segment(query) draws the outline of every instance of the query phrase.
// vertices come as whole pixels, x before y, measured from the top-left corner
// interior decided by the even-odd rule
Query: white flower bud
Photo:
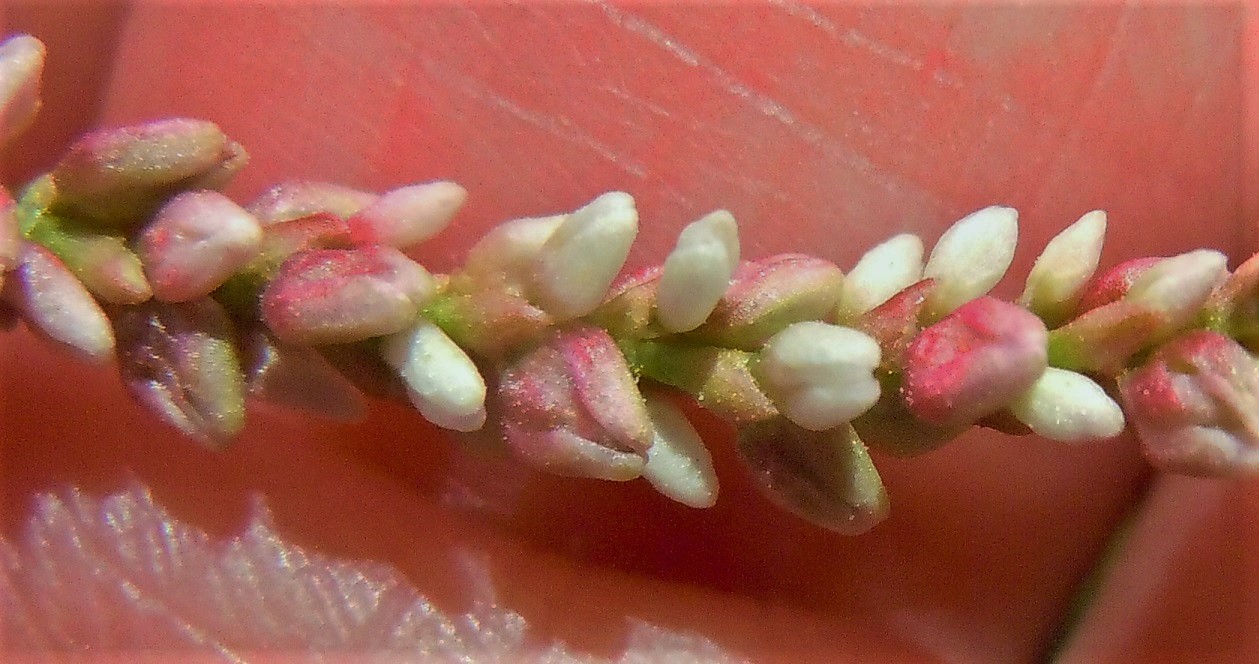
[[[387,192],[347,220],[354,241],[360,243],[379,243],[405,249],[430,238],[442,231],[466,201],[467,191],[457,183],[442,181],[400,187]]]
[[[937,285],[925,305],[924,312],[928,321],[937,320],[969,301],[985,294],[1001,280],[1012,261],[1018,237],[1017,212],[1014,208],[991,206],[967,215],[950,227],[941,237],[932,251],[923,271],[923,277],[936,279]]]
[[[592,312],[603,299],[624,263],[637,232],[638,216],[631,195],[621,192],[611,192],[602,195],[567,217],[549,238],[542,248],[533,276],[533,298],[541,308],[562,321],[576,318]]]
[[[710,453],[704,445],[701,438],[681,411],[664,396],[651,392],[644,394],[645,404],[654,429],[653,443],[647,452],[647,461],[642,474],[660,493],[678,502],[694,508],[707,508],[715,504],[718,490],[717,479]]]
[[[1199,249],[1162,260],[1148,268],[1134,282],[1124,297],[1129,302],[1160,313],[1164,316],[1163,330],[1173,330],[1191,322],[1205,304],[1215,287],[1227,277],[1227,257],[1216,250]]]
[[[812,321],[792,324],[769,339],[762,350],[754,372],[757,382],[784,415],[795,424],[812,431],[828,430],[849,421],[868,410],[879,399],[880,387],[872,372],[880,361],[881,351],[876,341],[862,332],[848,328]]]
[[[406,384],[409,397],[413,404],[427,420],[444,428],[465,432],[479,430],[486,421],[486,383],[474,363],[440,328],[426,320],[422,319],[410,329],[388,336],[382,343],[382,357],[395,369]]]
[[[1119,405],[1109,397],[1103,388],[1085,375],[1062,369],[1049,367],[1028,391],[1010,404],[1009,409],[1018,419],[1040,435],[1063,442],[1077,442],[1114,437],[1124,430],[1124,415]]]
[[[1025,289],[1019,302],[1052,326],[1065,321],[1076,307],[1084,287],[1096,270],[1102,250],[1107,221],[1105,212],[1097,210],[1087,213],[1052,239],[1038,258],[1028,276]]]
[[[924,246],[920,238],[912,234],[901,234],[887,240],[866,252],[845,278],[839,306],[840,320],[851,320],[882,304],[898,292],[920,280],[923,269]]]
[[[657,292],[657,317],[664,328],[674,333],[686,332],[699,326],[707,319],[726,290],[739,260],[738,228],[734,218],[727,210],[717,210],[688,225],[679,235],[676,246],[664,262]]]
[[[45,46],[36,38],[25,34],[12,37],[0,44],[0,147],[16,136],[30,125],[41,105],[41,80],[45,57]]]

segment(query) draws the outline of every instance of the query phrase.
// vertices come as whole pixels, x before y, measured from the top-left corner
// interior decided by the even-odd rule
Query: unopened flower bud
[[[0,148],[23,132],[33,121],[41,105],[41,80],[45,57],[45,46],[36,38],[25,34],[12,37],[0,44]]]
[[[968,424],[1002,409],[1029,389],[1042,374],[1047,366],[1047,330],[1039,318],[1014,304],[985,296],[967,303],[939,322],[923,330],[906,351],[902,396],[909,410],[924,421],[944,426]]]
[[[590,313],[600,304],[624,264],[638,229],[638,215],[631,195],[621,192],[610,192],[600,196],[590,203],[569,215],[549,237],[540,252],[534,269],[530,292],[531,299],[558,320],[570,320]]]
[[[924,247],[920,238],[912,234],[900,234],[883,242],[866,252],[845,278],[839,306],[839,321],[850,321],[884,303],[899,292],[920,280],[923,268]]]
[[[692,395],[707,410],[727,421],[737,424],[759,421],[780,415],[776,407],[753,376],[751,367],[754,357],[753,353],[730,348],[664,343],[653,341],[641,341],[631,346],[633,366],[643,375]]]
[[[885,302],[860,316],[854,323],[854,328],[874,338],[881,348],[881,368],[888,372],[900,372],[903,365],[903,356],[909,345],[921,330],[920,320],[922,308],[935,285],[935,280],[924,279],[898,292]]]
[[[498,290],[482,290],[467,294],[447,290],[435,298],[425,306],[426,315],[439,322],[456,343],[479,357],[494,361],[500,360],[521,348],[535,345],[545,335],[552,323],[551,317],[519,295]]]
[[[1008,406],[1012,414],[1036,433],[1050,439],[1071,443],[1115,437],[1124,430],[1124,415],[1118,404],[1111,399],[1103,388],[1085,375],[1049,366],[1029,390]]]
[[[1020,303],[1041,317],[1049,327],[1055,327],[1068,319],[1076,309],[1086,285],[1097,267],[1102,250],[1107,221],[1105,212],[1096,210],[1086,214],[1051,240],[1036,261],[1028,277]]]
[[[246,209],[265,225],[306,217],[323,213],[331,214],[345,220],[372,204],[378,197],[374,194],[331,183],[303,180],[296,180],[283,183],[269,189],[249,204]]]
[[[121,309],[115,322],[120,354],[119,364],[124,383],[138,401],[182,432],[215,447],[223,445],[243,428],[245,413],[244,375],[236,351],[230,321],[220,305],[206,297],[197,301],[182,303],[151,302],[143,305]]]
[[[244,346],[247,352],[246,371],[248,392],[251,396],[267,402],[340,421],[358,421],[365,415],[367,404],[361,392],[316,349],[282,342],[264,329],[254,329],[247,335]]]
[[[420,319],[413,327],[385,338],[381,345],[382,356],[398,373],[406,385],[411,402],[427,420],[443,428],[464,432],[475,431],[484,425],[486,418],[486,384],[479,371],[468,355],[437,326],[428,320]]]
[[[971,213],[952,225],[941,237],[931,252],[923,271],[923,276],[937,280],[937,287],[932,293],[927,303],[925,313],[928,321],[938,320],[966,302],[984,295],[1000,281],[1012,261],[1018,238],[1017,211],[1012,208],[993,206]]]
[[[140,233],[137,248],[156,299],[173,302],[192,300],[209,294],[236,272],[249,264],[257,252],[262,239],[262,227],[252,215],[218,192],[204,190],[181,193],[164,204],[155,217]]]
[[[696,339],[719,346],[753,351],[757,350],[773,335],[793,323],[811,320],[821,320],[832,316],[842,291],[843,272],[832,263],[809,256],[797,254],[783,254],[756,261],[742,263],[736,270],[731,284],[706,322],[691,333]]]
[[[298,251],[318,249],[345,249],[351,247],[349,228],[345,220],[331,213],[323,212],[265,225],[257,253],[250,267],[263,273],[270,273],[290,256]]]
[[[109,321],[97,303],[81,283],[55,255],[37,243],[22,243],[17,266],[7,287],[11,300],[29,324],[44,336],[70,349],[90,361],[103,362],[112,357],[115,344],[115,337]]]
[[[728,287],[733,273],[739,262],[738,228],[734,218],[728,211],[718,210],[690,224],[680,233],[675,247],[664,263],[657,291],[657,316],[662,326],[670,332],[684,332],[698,327],[709,316]]]
[[[43,245],[55,253],[80,280],[88,290],[105,302],[120,304],[136,304],[148,300],[152,295],[151,286],[146,278],[141,260],[127,245],[123,236],[101,233],[80,223],[71,222],[49,214],[41,214],[27,234],[30,239]]]
[[[679,409],[665,395],[655,392],[644,394],[647,411],[652,423],[654,433],[653,442],[648,450],[643,475],[660,493],[678,502],[694,508],[706,508],[716,504],[718,484],[711,456],[698,433]]]
[[[1140,438],[1146,454],[1159,469],[1200,476],[1254,475],[1259,469],[1259,363],[1246,349],[1220,333],[1195,329],[1182,335],[1161,346],[1146,364],[1120,378],[1120,390],[1126,411]]]
[[[508,446],[523,460],[554,474],[623,481],[641,476],[654,433],[647,410],[624,358],[611,337],[600,328],[582,326],[561,331],[541,345],[510,364],[501,375],[497,395],[504,416],[503,433]]]
[[[1084,313],[1122,299],[1139,276],[1152,266],[1164,259],[1160,257],[1145,257],[1125,261],[1111,268],[1093,279],[1085,286],[1076,309],[1077,313]]]
[[[125,226],[146,218],[166,197],[208,173],[219,171],[226,161],[241,166],[244,150],[231,142],[215,124],[201,120],[175,118],[126,127],[100,130],[80,138],[52,171],[57,193],[56,211],[67,210],[105,224]]]
[[[480,239],[471,249],[460,273],[452,278],[452,286],[463,292],[478,290],[504,290],[523,295],[533,273],[538,257],[543,247],[569,215],[557,215],[546,217],[517,219],[498,225]]]
[[[404,249],[415,245],[434,236],[444,229],[467,199],[467,191],[457,183],[441,181],[400,187],[387,192],[347,219],[355,244],[383,244]]]
[[[1161,329],[1165,332],[1176,330],[1194,321],[1201,311],[1215,288],[1227,278],[1227,257],[1219,251],[1200,249],[1162,260],[1151,266],[1136,279],[1124,297],[1125,301],[1159,313],[1163,319]]]
[[[589,316],[589,320],[602,327],[618,339],[641,339],[654,338],[669,332],[662,327],[656,312],[657,294],[663,269],[661,265],[652,265],[631,273],[620,279],[610,287],[607,297]]]
[[[778,418],[741,428],[738,437],[738,450],[762,493],[782,508],[821,527],[846,535],[857,535],[869,530],[887,517],[889,509],[886,491],[866,449],[849,425],[816,433]]]
[[[296,253],[283,263],[264,291],[261,301],[261,319],[282,341],[311,345],[353,342],[402,331],[415,321],[420,308],[436,290],[436,281],[424,268],[393,248],[379,245],[343,250],[313,250]]]
[[[1157,312],[1121,299],[1086,311],[1064,326],[1053,330],[1049,335],[1049,354],[1052,365],[1074,371],[1116,375],[1125,369],[1129,359],[1150,344],[1163,325],[1163,317]]]
[[[753,369],[754,376],[784,416],[803,428],[815,431],[830,429],[850,421],[870,408],[879,399],[880,385],[872,374],[880,360],[880,349],[875,340],[856,330],[814,321],[807,321],[790,325],[767,341]]]

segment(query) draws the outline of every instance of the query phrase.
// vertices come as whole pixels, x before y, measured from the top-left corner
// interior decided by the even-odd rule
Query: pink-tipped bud
[[[45,46],[37,39],[28,35],[16,35],[0,44],[0,148],[23,132],[33,121],[41,105],[41,80],[45,57]]]
[[[99,222],[114,225],[129,225],[145,218],[168,196],[179,189],[200,184],[199,180],[213,174],[213,180],[222,181],[224,167],[230,164],[234,170],[244,165],[244,149],[229,140],[216,124],[201,120],[177,118],[155,121],[135,126],[98,130],[79,139],[52,172],[57,191],[56,209],[73,211]]]
[[[633,363],[643,375],[692,395],[707,410],[727,421],[738,424],[764,420],[779,415],[778,410],[754,377],[751,368],[754,356],[751,352],[728,348],[643,341],[633,345]]]
[[[366,401],[361,392],[316,349],[282,342],[263,329],[255,329],[248,334],[244,344],[247,354],[246,371],[248,392],[251,396],[273,404],[340,421],[358,421],[365,415],[367,407]]]
[[[904,362],[904,355],[909,345],[921,329],[920,319],[923,306],[935,286],[934,279],[925,279],[909,286],[896,294],[879,306],[863,314],[856,321],[853,327],[873,337],[881,348],[881,368],[888,372],[899,373]]]
[[[880,477],[866,449],[851,427],[847,426],[820,432],[810,431],[778,418],[739,429],[738,450],[762,493],[780,507],[821,527],[846,535],[856,535],[866,532],[885,519],[889,512],[888,499]]]
[[[1146,364],[1120,378],[1120,390],[1126,411],[1142,442],[1145,453],[1157,467],[1169,471],[1201,476],[1253,475],[1259,471],[1259,362],[1238,343],[1219,333],[1196,329],[1181,335],[1159,348]]]
[[[10,298],[29,324],[47,338],[92,361],[103,362],[112,357],[115,344],[115,337],[109,321],[97,303],[83,286],[55,255],[37,243],[22,243],[18,265],[8,286]]]
[[[503,413],[503,435],[510,448],[525,461],[555,474],[624,481],[642,474],[653,438],[653,428],[641,394],[615,341],[600,328],[584,326],[562,330],[543,344],[510,364],[501,376],[498,388],[498,401]]]
[[[920,419],[943,426],[964,425],[1001,410],[1029,389],[1047,367],[1047,330],[1039,318],[1016,305],[986,296],[967,303],[939,322],[923,330],[911,344],[906,352],[902,396],[909,410]]]
[[[179,194],[162,206],[153,221],[142,230],[138,242],[138,251],[156,299],[172,302],[187,301],[208,295],[236,272],[249,264],[257,252],[262,238],[262,228],[255,218],[225,196],[216,192],[202,190]]]
[[[436,235],[445,228],[467,199],[467,191],[457,183],[441,181],[401,187],[387,192],[347,219],[355,244],[383,244],[404,249],[420,243]]]
[[[497,290],[478,291],[471,294],[455,293],[448,290],[425,307],[434,312],[434,318],[447,321],[448,330],[457,343],[478,357],[494,361],[500,360],[521,348],[532,346],[539,342],[554,322],[547,314],[519,295]]]
[[[247,206],[247,210],[265,225],[292,220],[322,213],[332,214],[344,220],[348,219],[377,200],[377,195],[336,184],[303,180],[295,180],[282,183],[266,191]]]
[[[615,283],[610,289],[606,300],[588,318],[618,338],[653,338],[665,333],[656,315],[657,295],[663,266],[653,265],[629,274]]]
[[[753,351],[758,349],[772,336],[792,323],[827,319],[833,314],[842,291],[843,272],[832,263],[806,255],[784,254],[756,261],[742,263],[736,271],[729,287],[706,322],[691,333],[698,339],[720,346]]]
[[[1052,331],[1049,336],[1049,353],[1054,366],[1080,372],[1116,375],[1125,369],[1129,359],[1151,343],[1163,324],[1163,317],[1155,311],[1121,299],[1086,311],[1064,326]]]
[[[253,267],[265,273],[271,272],[290,256],[298,251],[318,249],[343,249],[351,247],[349,228],[345,220],[331,213],[323,212],[274,223],[264,226],[262,238]]]
[[[265,290],[261,299],[262,321],[283,341],[311,345],[354,342],[399,332],[414,322],[421,307],[436,290],[436,281],[426,270],[396,249],[379,245],[343,250],[315,250],[299,252],[285,261]]]
[[[120,351],[119,365],[123,380],[135,399],[182,432],[214,447],[220,447],[236,435],[244,426],[245,404],[244,376],[235,348],[235,340],[230,321],[221,306],[209,298],[178,304],[153,302],[120,310],[115,325]]]
[[[1077,306],[1076,311],[1081,313],[1090,311],[1123,298],[1137,278],[1152,266],[1164,259],[1159,257],[1146,257],[1126,261],[1115,266],[1090,281],[1084,288]]]

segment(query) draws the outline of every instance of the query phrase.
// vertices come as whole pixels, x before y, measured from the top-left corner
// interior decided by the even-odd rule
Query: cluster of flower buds
[[[1128,262],[1096,277],[1106,215],[1091,211],[1052,240],[1039,256],[1016,303],[988,296],[1012,263],[1018,235],[1017,212],[996,206],[967,215],[945,232],[928,254],[920,237],[900,234],[867,252],[848,273],[824,259],[797,253],[742,261],[736,220],[721,209],[687,225],[661,265],[621,275],[640,223],[632,196],[606,192],[573,212],[506,222],[484,235],[452,274],[434,275],[412,258],[416,246],[440,232],[458,212],[468,193],[449,181],[403,186],[380,195],[308,180],[281,184],[243,207],[217,192],[248,159],[244,150],[208,121],[175,119],[89,133],[15,200],[0,188],[0,307],[33,331],[91,361],[115,361],[135,398],[181,432],[218,446],[241,432],[250,398],[346,420],[362,416],[370,398],[408,400],[425,419],[462,437],[478,438],[548,473],[620,481],[644,478],[661,493],[686,505],[706,508],[718,499],[711,454],[684,414],[686,401],[717,414],[737,430],[737,453],[770,500],[828,529],[853,534],[867,530],[887,515],[887,497],[867,446],[895,455],[926,453],[976,425],[1074,443],[1116,437],[1131,423],[1156,467],[1191,474],[1259,473],[1259,263],[1257,257],[1230,274],[1222,253],[1205,250]],[[43,46],[25,35],[0,45],[0,142],[20,133],[37,108]]]

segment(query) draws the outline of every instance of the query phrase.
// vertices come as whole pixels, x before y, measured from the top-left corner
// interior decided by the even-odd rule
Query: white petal
[[[631,195],[621,192],[611,192],[602,195],[570,215],[553,233],[542,248],[534,276],[532,295],[541,308],[562,321],[587,315],[599,305],[625,262],[638,229],[638,216]]]
[[[657,315],[661,325],[671,332],[679,333],[694,329],[705,321],[727,289],[731,278],[739,260],[739,248],[737,224],[729,211],[718,210],[688,225],[679,235],[676,246],[665,261],[657,290]]]
[[[382,356],[399,374],[406,384],[411,401],[424,417],[438,426],[458,431],[474,431],[482,427],[486,418],[485,404],[486,386],[483,378],[470,358],[437,325],[422,319],[412,328],[386,338],[382,346]]]
[[[1049,319],[1051,325],[1062,321],[1077,304],[1081,291],[1096,270],[1102,250],[1107,223],[1105,211],[1096,210],[1087,213],[1052,239],[1038,258],[1029,274],[1020,303],[1041,317]]]
[[[1109,397],[1102,387],[1086,376],[1070,371],[1049,367],[1030,389],[1009,406],[1011,413],[1037,433],[1051,439],[1067,442],[1077,442],[1115,437],[1124,429],[1124,415],[1119,405]]]
[[[937,286],[929,297],[924,309],[928,320],[937,320],[951,312],[965,302],[985,294],[1002,279],[1013,258],[1018,236],[1017,211],[1008,207],[991,206],[970,214],[958,221],[943,234],[933,249],[924,269],[922,276],[937,279]]]
[[[862,332],[848,328],[818,322],[808,321],[790,325],[766,342],[754,371],[757,381],[786,417],[803,428],[815,431],[831,429],[851,420],[867,410],[879,399],[880,387],[872,372],[880,360],[881,352],[877,342]]]
[[[882,304],[895,294],[921,279],[923,268],[924,247],[920,238],[912,234],[901,234],[887,240],[866,252],[845,278],[840,304],[841,320],[850,320]]]
[[[352,230],[361,240],[379,243],[405,249],[430,238],[442,231],[467,200],[467,191],[461,186],[453,182],[440,181],[400,187],[385,193],[368,206],[357,213],[348,221]]]
[[[680,503],[697,508],[711,507],[716,502],[718,489],[717,479],[710,454],[698,434],[686,418],[667,398],[657,394],[647,393],[644,397],[648,413],[654,428],[654,440],[647,454],[647,462],[642,474],[660,493]]]
[[[1150,267],[1135,280],[1125,297],[1129,301],[1163,313],[1166,318],[1164,329],[1177,328],[1193,320],[1207,300],[1214,288],[1227,277],[1227,256],[1215,250],[1199,249],[1162,260]]]

